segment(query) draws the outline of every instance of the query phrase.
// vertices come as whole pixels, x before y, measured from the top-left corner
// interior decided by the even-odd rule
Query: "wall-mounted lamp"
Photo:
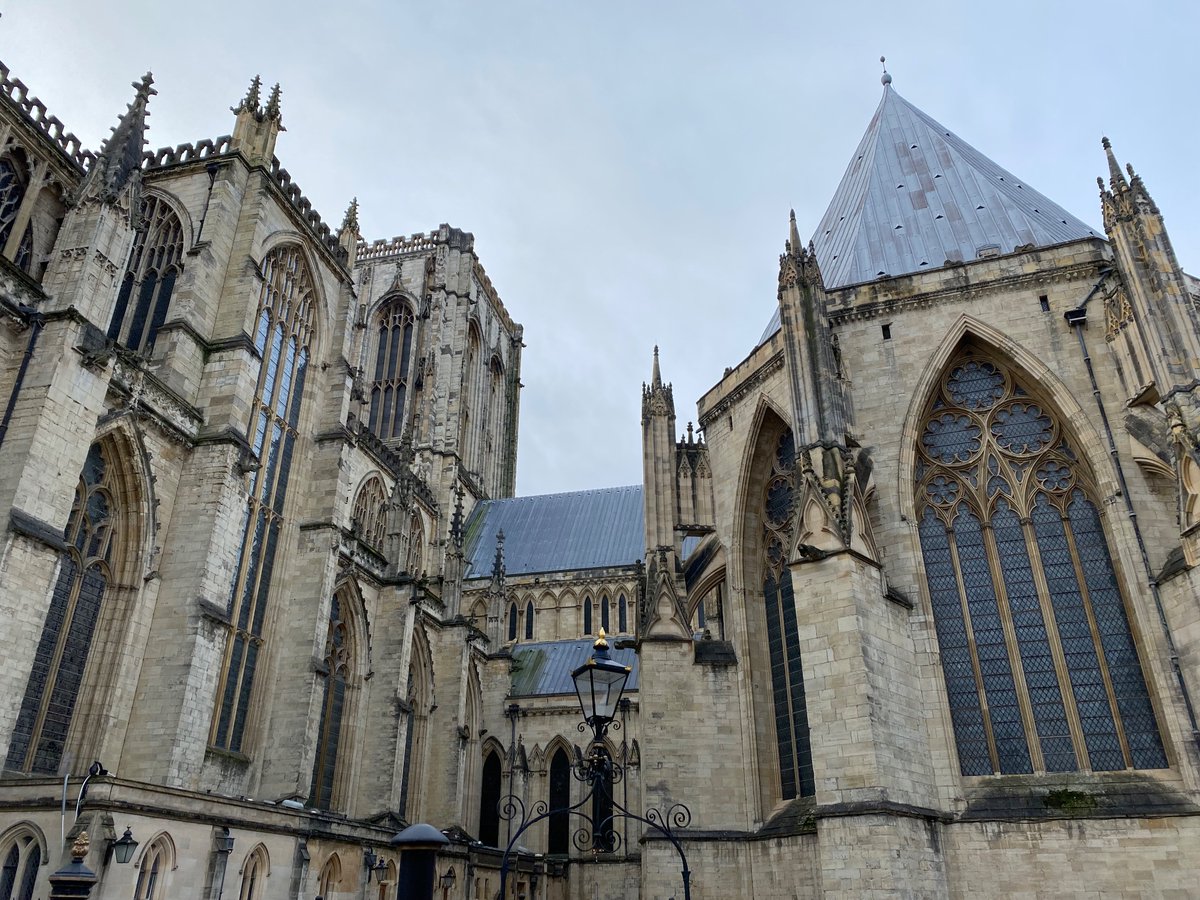
[[[377,881],[382,882],[387,871],[387,862],[383,857],[379,856],[370,848],[364,848],[364,865],[368,872],[368,881],[373,872]]]
[[[127,826],[122,837],[110,843],[110,850],[116,863],[119,864],[124,864],[129,862],[139,843],[132,835],[130,827]]]
[[[454,868],[451,866],[439,879],[440,885],[443,890],[449,892],[453,887],[456,880],[456,876]]]

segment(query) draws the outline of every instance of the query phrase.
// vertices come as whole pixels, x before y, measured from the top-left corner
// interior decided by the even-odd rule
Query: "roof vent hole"
[[[938,220],[940,220],[944,218],[945,217],[941,214],[938,214],[935,218]]]
[[[976,210],[983,210],[985,207],[982,205],[978,205],[976,208]]]

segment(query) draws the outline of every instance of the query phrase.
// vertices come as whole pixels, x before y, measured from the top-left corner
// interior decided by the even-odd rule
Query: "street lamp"
[[[114,859],[117,864],[123,864],[128,863],[137,847],[139,842],[133,838],[130,827],[127,827],[124,832],[121,838],[111,842],[110,846]]]
[[[516,825],[501,858],[500,873],[500,896],[505,898],[511,856],[521,836],[535,824],[552,816],[574,816],[584,820],[585,825],[575,832],[573,839],[577,849],[600,853],[615,853],[623,843],[620,834],[611,828],[616,818],[635,820],[655,831],[672,845],[680,859],[684,900],[690,900],[690,870],[679,832],[691,825],[691,812],[684,803],[675,803],[664,811],[654,808],[646,809],[643,816],[630,811],[613,797],[612,785],[624,779],[624,765],[612,759],[605,746],[604,739],[610,727],[620,729],[622,723],[614,721],[632,668],[611,659],[605,632],[601,628],[590,658],[571,673],[582,715],[595,736],[585,757],[577,747],[571,771],[573,777],[588,787],[584,797],[577,802],[562,808],[551,809],[544,799],[529,807],[523,799],[511,793],[499,800],[498,807],[501,817]]]
[[[630,666],[623,665],[611,659],[605,633],[602,628],[593,646],[593,656],[572,672],[572,678],[584,718],[593,731],[596,741],[601,741],[614,718],[631,670]]]

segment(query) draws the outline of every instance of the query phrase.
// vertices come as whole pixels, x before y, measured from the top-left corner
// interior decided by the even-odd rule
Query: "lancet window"
[[[311,277],[298,246],[290,245],[273,250],[264,261],[254,342],[262,363],[251,414],[252,448],[261,465],[246,475],[247,505],[243,516],[241,552],[228,601],[229,633],[211,741],[215,747],[241,752],[256,669],[265,640],[264,625],[285,506],[313,334],[312,321],[313,290]]]
[[[628,633],[628,625],[627,602],[624,594],[620,594],[618,601],[618,631],[623,634]]]
[[[583,634],[588,635],[593,634],[593,601],[589,596],[585,596],[583,602]]]
[[[382,480],[375,475],[362,484],[357,495],[352,516],[352,526],[360,538],[376,549],[382,549],[387,523],[386,504],[387,498]]]
[[[3,862],[0,868],[0,900],[33,900],[34,890],[42,860],[40,843],[33,835],[25,831],[16,836],[7,847],[0,851]]]
[[[547,852],[552,855],[566,856],[569,852],[571,824],[568,808],[571,803],[571,787],[572,779],[570,759],[566,750],[560,746],[554,752],[550,762],[549,797],[548,841]]]
[[[53,774],[58,772],[106,591],[113,579],[113,570],[118,551],[118,528],[121,512],[114,483],[115,478],[105,451],[98,442],[90,448],[76,490],[73,506],[63,538],[68,549],[61,554],[58,573],[30,675],[9,746],[6,768],[27,772]]]
[[[771,460],[771,470],[761,508],[763,593],[781,794],[784,799],[812,795],[815,791],[808,719],[792,579],[786,564],[794,518],[793,499],[796,490],[797,460],[793,434],[788,428],[780,436]]]
[[[108,332],[110,338],[137,352],[148,353],[166,317],[175,284],[182,270],[183,232],[179,218],[167,203],[159,197],[149,196],[143,200],[141,208],[141,224],[136,234],[127,270],[123,279]]]
[[[514,641],[517,639],[518,631],[518,605],[514,602],[510,604],[508,614],[508,641]]]
[[[370,404],[370,427],[376,435],[385,440],[402,437],[405,425],[405,414],[409,383],[409,376],[415,324],[412,309],[404,299],[397,297],[387,302],[380,313],[377,334],[377,345]]]
[[[485,845],[494,847],[498,846],[500,829],[500,814],[499,807],[502,791],[502,766],[500,755],[493,748],[488,753],[483,763],[480,798],[479,840]]]
[[[334,805],[338,762],[342,753],[348,715],[348,692],[353,672],[353,642],[345,607],[350,600],[339,593],[332,600],[325,647],[324,664],[326,670],[316,755],[309,801],[317,808],[330,809]]]
[[[920,540],[962,774],[977,775],[1160,768],[1167,764],[1133,636],[1094,497],[1096,489],[1058,414],[1026,389],[1017,371],[967,350],[951,362],[924,416],[916,482]]]
[[[535,617],[535,611],[533,601],[529,600],[526,604],[525,613],[525,640],[532,641],[534,637]]]
[[[174,861],[173,846],[166,837],[159,837],[148,846],[143,855],[139,868],[134,894],[134,900],[163,900],[166,896],[166,883],[169,871],[173,868]]]

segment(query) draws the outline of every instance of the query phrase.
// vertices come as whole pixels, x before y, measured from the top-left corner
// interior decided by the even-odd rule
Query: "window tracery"
[[[781,793],[783,799],[812,795],[815,790],[806,700],[791,574],[786,565],[794,515],[793,500],[796,488],[797,462],[793,433],[786,428],[779,437],[771,461],[771,474],[767,480],[761,514],[763,587]]]
[[[33,900],[39,868],[42,862],[41,847],[35,836],[27,831],[23,831],[12,838],[7,847],[0,849],[0,859],[4,860],[0,866],[0,900]]]
[[[917,465],[918,528],[962,774],[979,775],[1166,767],[1166,759],[1098,511],[1092,499],[1096,492],[1057,415],[1025,389],[1016,373],[1001,363],[964,351],[950,364],[925,414]]]
[[[174,857],[171,844],[165,836],[160,836],[149,845],[143,854],[134,891],[133,900],[163,900],[166,896],[166,883],[168,872],[174,865]]]
[[[117,527],[120,511],[115,489],[115,476],[105,451],[98,442],[91,446],[77,485],[73,507],[63,537],[68,549],[61,555],[60,566],[8,752],[6,768],[35,773],[58,773],[77,699],[118,550]]]
[[[27,169],[23,162],[10,154],[0,157],[0,249],[7,243],[17,219],[28,185]],[[21,151],[16,151],[19,157]]]
[[[154,195],[143,199],[141,209],[141,224],[136,234],[127,269],[118,296],[108,332],[110,338],[137,352],[148,353],[153,346],[156,335],[165,320],[175,284],[182,270],[183,230],[178,216],[164,200]]]
[[[264,624],[288,487],[313,334],[311,309],[315,296],[309,271],[298,245],[288,245],[272,251],[264,260],[254,344],[263,359],[250,420],[253,435],[252,448],[261,465],[246,475],[247,502],[242,529],[241,553],[228,601],[230,627],[211,740],[217,748],[241,752],[258,658],[265,641]]]
[[[335,787],[338,774],[338,760],[342,754],[348,716],[348,691],[353,673],[353,642],[346,608],[350,599],[336,592],[331,603],[324,658],[326,672],[316,753],[309,803],[320,809],[331,809],[335,801]]]
[[[387,497],[382,480],[376,476],[371,476],[360,488],[356,498],[352,518],[352,527],[362,540],[378,550],[383,548],[387,519],[386,507]]]
[[[405,413],[415,321],[411,307],[404,299],[397,297],[387,302],[380,314],[377,336],[376,358],[370,404],[370,427],[381,439],[388,440],[402,437],[405,424]]]

